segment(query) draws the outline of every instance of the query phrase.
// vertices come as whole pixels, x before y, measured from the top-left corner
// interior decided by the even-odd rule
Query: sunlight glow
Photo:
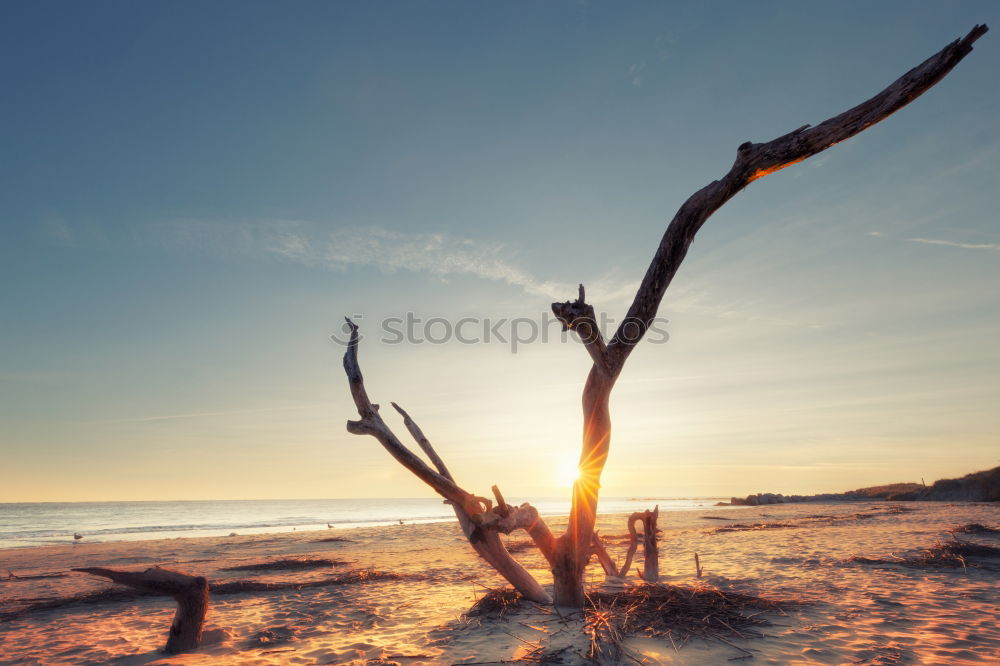
[[[578,462],[576,458],[570,454],[560,459],[556,466],[556,483],[558,487],[568,489],[572,488],[579,475]]]

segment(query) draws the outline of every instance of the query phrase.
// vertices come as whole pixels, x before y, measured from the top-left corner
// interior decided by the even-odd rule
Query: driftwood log
[[[658,504],[653,511],[636,512],[630,515],[628,522],[628,529],[630,536],[630,545],[626,556],[626,560],[619,575],[623,577],[627,575],[638,546],[638,537],[635,523],[642,523],[643,527],[642,540],[643,545],[644,567],[640,575],[646,582],[655,583],[659,581],[658,547],[657,543],[658,535],[657,523],[658,515]]]
[[[96,567],[73,568],[73,570],[110,579],[114,582],[145,592],[173,597],[177,603],[177,609],[169,630],[168,638],[162,652],[173,654],[190,651],[197,648],[201,640],[209,599],[209,586],[206,578],[194,576],[157,567],[149,568],[142,572],[122,571]]]
[[[350,433],[375,436],[395,459],[452,504],[473,547],[526,597],[543,602],[550,596],[510,555],[493,535],[498,531],[526,529],[549,562],[553,575],[552,597],[557,605],[581,608],[584,602],[584,569],[594,550],[594,535],[601,475],[608,456],[611,432],[609,397],[631,351],[642,340],[653,321],[665,293],[700,228],[713,213],[753,181],[801,161],[851,137],[885,119],[930,89],[972,51],[972,46],[989,28],[977,24],[966,36],[951,43],[908,72],[872,98],[813,127],[805,125],[766,143],[745,142],[737,148],[735,162],[725,175],[688,197],[669,223],[624,320],[607,343],[598,328],[593,306],[586,302],[582,284],[576,300],[552,304],[552,311],[565,327],[579,334],[592,363],[582,394],[583,431],[578,480],[574,486],[567,532],[555,538],[530,505],[493,507],[491,500],[473,495],[456,484],[422,436],[418,436],[404,412],[408,428],[436,466],[434,470],[400,442],[378,415],[378,406],[369,402],[357,362],[358,328],[348,319],[352,337],[343,361],[361,420],[347,422]],[[648,563],[644,572],[653,573]]]

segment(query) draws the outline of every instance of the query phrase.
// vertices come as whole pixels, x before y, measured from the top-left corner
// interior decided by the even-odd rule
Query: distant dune
[[[735,506],[751,506],[793,502],[880,499],[899,501],[930,500],[965,501],[982,501],[989,502],[1000,501],[1000,467],[969,474],[957,479],[941,479],[928,486],[918,483],[895,483],[858,489],[839,493],[831,493],[805,496],[768,493],[760,493],[742,498],[733,497],[729,504]]]
[[[912,497],[898,499],[935,500],[995,501],[1000,501],[1000,466],[989,470],[972,473],[957,479],[945,479],[936,481],[931,487],[920,490]]]

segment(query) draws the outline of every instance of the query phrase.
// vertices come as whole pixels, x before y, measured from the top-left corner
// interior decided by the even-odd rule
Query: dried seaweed
[[[954,540],[939,542],[930,547],[902,557],[890,553],[890,558],[871,558],[855,555],[849,558],[848,562],[863,564],[890,564],[919,569],[925,569],[978,566],[975,562],[968,562],[967,557],[1000,557],[1000,548],[979,544]]]
[[[616,662],[624,658],[635,658],[624,645],[624,640],[632,635],[665,639],[677,647],[694,637],[718,641],[741,651],[741,656],[752,655],[750,651],[733,644],[730,639],[762,638],[759,628],[770,624],[763,614],[768,611],[782,613],[784,608],[797,605],[802,602],[773,600],[740,593],[724,591],[708,585],[684,587],[661,584],[645,584],[614,592],[594,591],[587,595],[582,627],[590,639],[587,658],[599,663]],[[465,615],[472,617],[504,619],[523,604],[519,594],[511,588],[489,588]],[[547,651],[539,645],[518,660],[536,663],[560,663],[566,649]]]
[[[0,622],[8,622],[31,612],[48,610],[77,605],[86,605],[130,601],[141,597],[154,596],[153,593],[139,591],[131,589],[109,587],[100,591],[55,598],[36,600],[25,600],[25,605],[10,611],[0,613]]]
[[[67,576],[67,573],[48,573],[28,575],[16,575],[11,570],[7,570],[7,576],[0,578],[0,582],[13,582],[33,580],[43,579],[60,578]]]
[[[568,657],[572,656],[566,653],[570,651],[572,646],[565,646],[561,648],[553,649],[546,649],[540,645],[518,657],[517,663],[559,664],[570,663],[563,660]]]
[[[423,580],[424,576],[417,574],[401,574],[371,569],[363,569],[320,580],[300,583],[290,582],[265,582],[249,580],[210,583],[210,594],[219,595],[286,590],[298,590],[392,580]],[[156,596],[151,593],[137,591],[132,589],[110,587],[96,592],[39,600],[22,600],[23,605],[13,610],[0,613],[0,622],[8,622],[30,613],[77,605],[89,605],[129,601],[143,597]]]
[[[823,514],[804,516],[793,522],[765,522],[748,524],[738,523],[720,527],[707,532],[711,534],[725,533],[739,531],[754,531],[768,529],[819,527],[833,526],[856,521],[873,519],[882,516],[894,515],[905,512],[913,511],[913,508],[899,505],[890,505],[882,507],[876,507],[860,512],[842,515],[827,515]],[[710,516],[702,516],[703,519],[725,519],[720,517]]]
[[[599,662],[619,660],[629,655],[623,644],[625,637],[637,635],[668,639],[675,647],[694,637],[717,640],[733,647],[748,655],[753,653],[730,642],[729,638],[760,638],[764,636],[756,628],[770,624],[762,615],[765,611],[781,612],[783,608],[798,604],[798,602],[780,601],[733,592],[724,591],[712,586],[702,585],[691,588],[659,584],[632,587],[620,592],[596,592],[589,594],[583,627],[591,639],[587,657]]]
[[[340,566],[349,563],[345,561],[333,560],[321,558],[289,558],[221,568],[220,571],[288,570],[297,570]]]
[[[740,531],[756,531],[770,529],[794,528],[801,526],[788,523],[769,522],[765,523],[743,524],[738,523],[717,528],[711,531],[712,534]]]
[[[520,603],[521,595],[512,588],[486,588],[486,592],[483,596],[476,600],[472,607],[464,614],[469,617],[492,618],[505,619],[506,615]]]
[[[209,591],[214,595],[222,595],[252,592],[262,592],[284,590],[297,590],[391,580],[421,580],[425,578],[417,574],[401,574],[371,569],[350,572],[321,580],[304,582],[264,582],[252,580],[242,580],[226,582],[211,582]]]
[[[960,533],[963,534],[1000,534],[1000,529],[988,527],[978,523],[970,523],[952,529],[950,532],[954,534]]]
[[[343,537],[336,537],[331,537],[321,538],[313,541],[319,543],[338,542],[354,542],[354,540]]]

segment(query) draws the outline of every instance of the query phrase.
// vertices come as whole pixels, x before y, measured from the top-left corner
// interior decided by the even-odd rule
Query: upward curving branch
[[[811,128],[806,125],[766,143],[746,142],[738,147],[736,161],[722,180],[714,181],[691,196],[680,208],[666,230],[625,318],[609,344],[608,353],[612,368],[619,371],[633,348],[642,338],[655,316],[664,294],[685,256],[690,243],[709,216],[750,183],[762,177],[801,161],[853,136],[885,119],[930,89],[972,51],[972,44],[988,31],[987,25],[975,25],[965,37],[954,41],[898,79],[872,98]]]

